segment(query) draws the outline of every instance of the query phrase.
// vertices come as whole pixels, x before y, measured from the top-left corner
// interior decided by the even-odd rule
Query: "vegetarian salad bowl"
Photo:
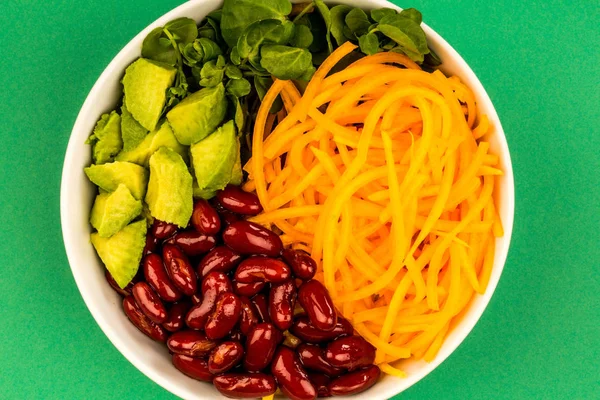
[[[509,150],[498,116],[484,88],[468,65],[448,43],[422,22],[417,10],[405,12],[383,0],[342,0],[342,16],[320,0],[295,6],[294,24],[281,17],[295,31],[279,44],[284,30],[269,39],[269,33],[285,26],[272,18],[273,31],[261,30],[261,50],[241,22],[245,18],[229,14],[228,29],[209,27],[208,31],[223,29],[222,51],[212,40],[200,51],[180,44],[187,39],[157,28],[180,18],[192,18],[192,43],[197,36],[194,25],[224,5],[222,0],[198,0],[185,3],[156,20],[123,48],[99,77],[80,110],[66,152],[61,183],[61,221],[65,247],[74,277],[85,303],[102,330],[122,354],[144,374],[170,392],[185,399],[211,399],[226,396],[311,398],[329,393],[344,398],[387,399],[407,389],[442,363],[462,342],[480,318],[497,285],[508,253],[514,214],[514,184]],[[182,278],[178,260],[196,259],[220,250],[245,260],[220,274],[231,289],[213,295],[208,321],[196,326],[187,313],[185,335],[202,338],[212,347],[200,355],[177,346],[173,326],[167,328],[165,303],[187,295],[193,310],[206,302],[206,256],[198,268],[202,287],[192,268],[193,283]],[[252,295],[242,293],[242,287],[256,286],[270,308],[262,323],[282,338],[272,361],[253,369],[249,358],[252,327],[243,328],[244,307]],[[351,328],[345,335],[331,336],[332,342],[306,345],[321,354],[327,367],[311,367],[293,340],[315,343],[293,330],[294,317],[327,333],[341,324]],[[194,254],[185,238],[198,238],[202,223],[193,219],[203,206],[221,215],[210,246]],[[323,59],[314,50],[315,31],[298,23],[312,12],[326,20],[339,18],[349,25],[316,33],[327,37]],[[215,345],[235,342],[246,358],[221,369],[212,366]],[[125,118],[143,130],[141,141],[128,154],[123,148]],[[170,300],[148,273],[154,263],[179,294]],[[248,249],[233,239],[254,234],[274,246]],[[189,90],[182,67],[205,63],[194,75],[201,88]],[[252,114],[239,103],[250,91],[261,98]],[[105,169],[113,162],[139,172],[140,180],[130,179],[121,171]],[[362,53],[355,63],[336,71],[332,67],[351,52]],[[207,96],[219,97],[225,107],[199,107]],[[162,239],[162,258],[149,250],[149,239]],[[247,389],[240,373],[248,380],[261,378],[261,390]],[[278,0],[269,0],[264,7],[279,10],[292,7]],[[252,7],[253,0],[224,0],[245,10]],[[133,72],[134,68],[158,71],[149,78]],[[437,327],[431,336],[416,334],[427,329],[428,323]],[[361,100],[344,102],[356,91],[363,90]],[[364,348],[357,353],[347,347],[353,340]],[[149,93],[161,86],[158,105]],[[415,227],[405,235],[398,221]],[[452,135],[467,135],[471,148]],[[141,261],[147,283],[136,274]],[[411,121],[397,130],[398,116]],[[324,383],[313,379],[315,370],[323,373]],[[408,200],[410,193],[420,193],[419,201]],[[227,103],[234,110],[226,124]],[[218,142],[229,133],[235,142]],[[115,111],[125,94],[121,116]],[[219,320],[219,312],[236,316]],[[159,229],[174,229],[160,238]],[[254,131],[245,136],[243,131],[254,124]],[[210,70],[206,60],[214,52]],[[207,371],[189,370],[192,364]],[[231,160],[223,174],[224,159]]]

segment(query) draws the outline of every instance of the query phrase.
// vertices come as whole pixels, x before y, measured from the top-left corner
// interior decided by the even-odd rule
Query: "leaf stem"
[[[308,13],[313,11],[315,6],[314,3],[311,2],[296,16],[292,22],[295,23],[301,18]]]

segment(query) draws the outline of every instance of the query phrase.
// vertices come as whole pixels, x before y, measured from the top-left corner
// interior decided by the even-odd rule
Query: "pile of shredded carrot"
[[[381,53],[360,59],[339,72],[330,74],[331,69],[356,47],[347,42],[337,49],[319,68],[302,95],[291,81],[275,81],[263,100],[256,120],[252,144],[253,157],[244,168],[250,174],[244,190],[256,192],[265,210],[252,221],[281,230],[284,244],[309,252],[318,263],[319,269],[316,277],[326,285],[338,309],[377,350],[376,363],[388,374],[402,376],[401,362],[409,358],[431,361],[474,294],[485,292],[493,263],[495,238],[504,234],[493,199],[496,176],[501,175],[498,156],[490,153],[488,139],[492,129],[486,115],[478,115],[473,93],[457,77],[447,77],[439,71],[426,72],[405,56],[395,53]],[[279,95],[285,108],[276,115],[268,112]]]

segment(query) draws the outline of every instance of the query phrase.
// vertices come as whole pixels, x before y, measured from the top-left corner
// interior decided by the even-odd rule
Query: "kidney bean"
[[[197,271],[199,275],[203,277],[212,271],[228,272],[238,265],[242,258],[239,254],[233,251],[229,248],[225,246],[218,246],[205,255],[199,264]]]
[[[218,211],[220,216],[221,222],[221,226],[226,229],[229,225],[235,222],[240,220],[242,218],[236,214],[227,210]]]
[[[163,324],[167,319],[167,313],[164,305],[154,290],[145,282],[137,282],[132,289],[132,294],[137,304],[147,317],[157,324]]]
[[[232,185],[228,185],[222,190],[217,192],[217,198],[222,207],[235,213],[246,215],[256,215],[263,211],[263,209],[258,198],[255,194],[243,191],[240,187]]]
[[[174,353],[181,354],[193,357],[203,357],[209,354],[212,349],[216,347],[218,343],[208,338],[203,334],[199,332],[191,330],[186,330],[173,333],[167,340],[167,345],[170,351]]]
[[[295,349],[300,345],[302,344],[302,341],[287,330],[283,332],[284,338],[282,345],[283,343],[283,345],[293,349]]]
[[[260,371],[268,366],[272,359],[278,344],[282,339],[282,333],[269,323],[261,323],[254,326],[250,331],[246,340],[246,352],[243,363],[244,368],[248,371],[255,372]]]
[[[240,343],[244,340],[244,336],[239,329],[235,329],[231,331],[227,337],[230,341],[240,342]]]
[[[177,225],[155,219],[153,223],[150,231],[152,236],[153,236],[157,239],[163,240],[170,237],[177,232],[178,228]]]
[[[266,282],[275,283],[281,283],[289,279],[291,274],[290,268],[286,264],[279,260],[265,257],[255,256],[242,261],[235,273],[235,280],[242,283]]]
[[[235,281],[232,281],[233,289],[235,293],[241,296],[251,297],[257,294],[262,291],[262,289],[266,286],[266,282],[243,283]]]
[[[235,251],[241,254],[259,254],[277,258],[282,251],[283,245],[278,235],[258,224],[247,221],[237,221],[230,224],[223,232],[223,239],[226,245]]]
[[[312,279],[316,273],[317,267],[316,261],[312,259],[309,254],[301,250],[287,249],[283,251],[282,256],[286,262],[291,268],[295,276],[300,279],[306,281]]]
[[[309,320],[307,316],[298,316],[295,320],[291,328],[290,329],[293,334],[305,342],[316,343],[328,342],[342,336],[352,335],[353,331],[353,327],[346,319],[339,317],[336,325],[333,330],[327,332],[317,329]]]
[[[290,328],[293,322],[293,315],[296,299],[296,288],[292,280],[289,280],[280,284],[275,284],[271,286],[269,297],[269,315],[272,322],[278,329],[284,331]]]
[[[191,297],[192,302],[194,305],[202,302],[202,298],[201,294],[197,292],[193,295]]]
[[[163,342],[167,339],[167,335],[164,329],[159,325],[150,320],[142,311],[136,303],[133,296],[128,296],[123,299],[123,308],[130,321],[142,332],[152,339],[158,341]]]
[[[351,371],[358,368],[370,365],[374,362],[376,349],[373,346],[360,336],[347,336],[336,340],[328,344],[325,353],[325,359],[333,366],[347,369]]]
[[[164,301],[172,302],[180,299],[184,295],[174,284],[169,277],[166,270],[161,257],[156,254],[150,254],[145,256],[143,262],[144,275],[145,279],[148,283]]]
[[[256,294],[251,300],[255,307],[262,322],[271,322],[268,312],[268,305],[266,296],[263,294]]]
[[[310,400],[315,399],[317,395],[316,390],[310,381],[306,372],[301,364],[297,354],[292,350],[284,346],[280,346],[274,356],[271,366],[271,371],[279,383],[283,393],[294,400]]]
[[[186,317],[186,324],[193,329],[204,329],[209,316],[213,312],[218,296],[222,293],[232,292],[232,287],[229,279],[223,272],[211,272],[203,279],[201,288],[203,294],[201,303],[198,303],[191,308]]]
[[[215,377],[213,383],[216,389],[225,396],[232,398],[259,398],[268,396],[274,394],[277,388],[277,384],[272,376],[261,373],[252,373],[238,374],[230,373]]]
[[[318,398],[325,397],[330,397],[332,396],[329,390],[328,386],[331,380],[329,377],[323,374],[315,373],[308,373],[309,378],[311,382],[317,391]]]
[[[241,303],[238,297],[232,293],[221,293],[214,308],[214,310],[208,317],[205,327],[205,332],[208,338],[213,339],[219,339],[225,337],[235,326],[239,320],[241,313]]]
[[[177,246],[170,244],[163,245],[163,258],[165,265],[170,277],[177,288],[181,290],[185,294],[189,296],[193,295],[197,289],[197,277],[188,259],[182,251]]]
[[[242,309],[241,314],[239,326],[242,334],[247,335],[250,331],[252,327],[259,323],[258,313],[253,303],[246,297],[240,297],[241,309]]]
[[[168,312],[168,317],[166,321],[162,324],[163,328],[170,332],[174,332],[178,331],[183,328],[184,324],[185,316],[189,309],[190,309],[191,305],[188,301],[181,301],[172,305]]]
[[[238,342],[228,341],[222,343],[213,349],[209,357],[208,366],[209,371],[213,374],[219,374],[227,371],[236,366],[241,360],[244,354],[244,347]]]
[[[130,295],[131,295],[131,290],[133,286],[133,283],[128,284],[125,288],[120,288],[120,287],[116,282],[108,270],[105,270],[105,277],[110,286],[119,294],[124,297]]]
[[[337,314],[332,300],[325,286],[316,280],[311,280],[304,283],[298,290],[298,300],[306,312],[312,324],[318,329],[324,331],[330,331],[335,328],[337,321]]]
[[[310,344],[301,344],[296,350],[303,365],[307,369],[323,373],[331,377],[335,377],[341,375],[345,370],[333,366],[324,358],[323,351],[319,346]]]
[[[204,199],[200,199],[195,202],[191,219],[191,224],[195,230],[206,235],[215,235],[221,230],[221,222],[216,210]]]
[[[380,374],[380,368],[372,364],[371,366],[346,374],[331,381],[328,387],[332,396],[337,396],[357,394],[366,390],[375,384],[379,378]]]
[[[194,379],[207,382],[212,382],[214,375],[209,372],[208,366],[208,362],[204,359],[192,357],[186,355],[178,354],[173,354],[172,359],[173,365],[180,371],[186,375]]]
[[[176,245],[188,256],[192,257],[201,255],[207,253],[216,246],[216,237],[205,235],[204,233],[193,231],[186,231],[184,232],[180,232],[176,234],[169,240]]]
[[[142,254],[144,256],[155,252],[159,246],[160,240],[155,237],[149,232],[148,232],[146,237],[146,241],[144,249]]]

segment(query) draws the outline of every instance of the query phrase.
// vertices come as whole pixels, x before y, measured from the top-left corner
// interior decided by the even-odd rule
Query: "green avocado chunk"
[[[97,233],[91,233],[91,241],[102,261],[118,285],[122,288],[128,285],[137,273],[142,256],[143,249],[145,245],[147,228],[146,221],[142,220],[128,225],[109,238],[102,237]]]
[[[91,213],[90,221],[93,227],[96,228],[100,237],[110,237],[126,226],[142,212],[142,202],[134,198],[124,184],[120,184],[116,190],[109,194],[104,193],[97,196],[93,207]]]
[[[202,89],[187,97],[167,113],[167,118],[171,126],[178,141],[184,145],[191,145],[203,139],[214,131],[221,123],[225,117],[227,107],[227,103],[224,85],[221,83],[215,87]]]
[[[235,126],[233,121],[229,121],[219,128],[213,133],[201,141],[191,146],[190,148],[192,163],[194,169],[198,190],[207,191],[215,191],[224,188],[230,181],[232,177],[232,170],[239,152]]]
[[[145,199],[148,206],[153,217],[159,220],[175,224],[181,227],[186,227],[192,214],[193,202],[192,177],[188,170],[187,166],[180,155],[169,148],[162,147],[150,157],[149,165],[150,167],[150,176],[147,193]]]
[[[125,97],[124,102],[127,108],[132,115],[147,131],[151,131],[155,129],[163,110],[166,100],[166,91],[173,83],[177,70],[169,65],[143,58],[139,58],[127,68],[123,81],[124,91]]]
[[[108,192],[112,192],[116,190],[120,184],[124,184],[136,199],[141,200],[146,192],[148,177],[147,170],[139,165],[127,162],[115,161],[115,162],[98,165],[92,165],[84,169],[85,173],[91,181],[102,189]]]
[[[180,144],[174,135],[169,123],[167,121],[163,121],[156,130],[148,134],[144,140],[135,148],[129,151],[123,151],[117,155],[116,160],[121,161],[126,161],[147,167],[149,162],[150,156],[161,147],[166,147],[171,149],[180,154],[187,164],[189,157],[189,152],[187,147]]]
[[[121,118],[115,110],[110,113],[103,114],[95,126],[93,134],[92,134],[85,143],[93,145],[92,155],[95,164],[102,164],[113,161],[115,155],[117,155],[121,150],[123,146],[123,142],[121,136],[121,127],[120,129]]]
[[[139,123],[132,115],[127,108],[124,102],[121,108],[121,129],[123,145],[123,151],[126,152],[135,148],[148,136],[148,131],[142,126]]]

